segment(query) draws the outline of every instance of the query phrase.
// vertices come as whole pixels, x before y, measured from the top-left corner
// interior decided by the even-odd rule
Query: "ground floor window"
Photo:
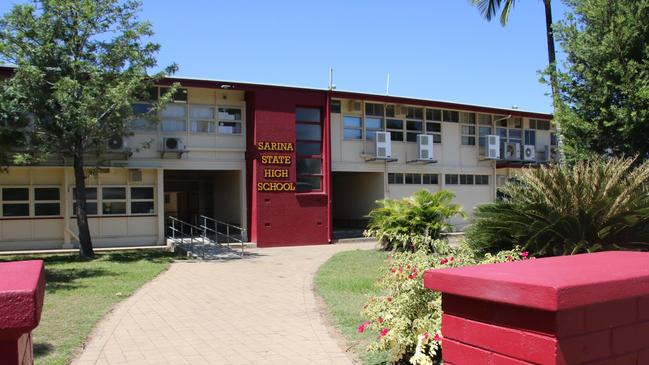
[[[438,174],[433,174],[405,173],[388,173],[388,184],[400,184],[417,185],[421,184],[426,185],[438,185]]]
[[[104,186],[100,187],[90,186],[86,188],[87,214],[92,216],[131,215],[155,214],[155,188],[151,186]],[[76,188],[73,188],[73,216],[77,211]]]
[[[5,217],[37,217],[60,216],[61,212],[61,200],[60,187],[52,187],[48,186],[40,187],[17,187],[0,187],[0,216]]]
[[[489,175],[484,175],[462,174],[445,174],[445,185],[456,185],[458,184],[463,185],[489,185]]]

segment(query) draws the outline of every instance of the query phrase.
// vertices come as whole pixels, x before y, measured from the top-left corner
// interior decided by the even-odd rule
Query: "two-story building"
[[[447,188],[456,194],[456,200],[469,214],[476,205],[494,200],[497,187],[522,166],[554,161],[556,137],[548,114],[419,99],[320,89],[184,78],[168,78],[155,91],[160,93],[174,81],[182,86],[172,102],[160,111],[157,123],[144,119],[132,120],[133,136],[108,141],[107,163],[86,179],[91,232],[96,246],[166,245],[167,216],[193,223],[202,215],[244,227],[247,239],[261,247],[330,243],[334,228],[363,227],[366,215],[378,199],[405,197],[422,188],[434,191]],[[74,177],[70,161],[60,160],[37,166],[12,166],[0,175],[0,250],[61,248],[75,247],[77,230],[74,215]],[[458,220],[453,222],[461,229],[467,222]],[[146,104],[135,104],[137,111],[146,108]],[[0,71],[10,75],[11,69],[5,68]]]

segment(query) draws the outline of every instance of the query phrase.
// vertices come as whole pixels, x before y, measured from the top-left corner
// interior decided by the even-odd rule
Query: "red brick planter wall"
[[[42,260],[27,261],[0,263],[0,365],[24,365],[33,364],[33,352],[31,336],[31,331],[38,326],[40,320],[44,298],[45,281],[43,261]]]
[[[595,254],[524,261],[520,262],[428,271],[425,275],[425,287],[443,292],[443,354],[445,364],[460,365],[560,364],[635,365],[649,364],[649,253],[611,252]]]

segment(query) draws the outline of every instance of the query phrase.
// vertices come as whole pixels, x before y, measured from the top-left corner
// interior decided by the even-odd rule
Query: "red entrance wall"
[[[246,92],[247,114],[247,159],[248,199],[249,205],[248,216],[250,239],[260,247],[324,244],[330,242],[330,149],[328,97],[326,92],[310,90],[270,88],[260,88]],[[257,142],[291,142],[295,145],[295,111],[297,107],[320,108],[323,128],[322,152],[323,168],[322,191],[306,193],[257,191],[257,182],[273,181],[263,177],[264,166],[260,164],[260,154],[257,148]],[[266,154],[291,155],[293,161],[289,168],[289,179],[280,181],[296,182],[296,171],[295,152],[279,152]]]

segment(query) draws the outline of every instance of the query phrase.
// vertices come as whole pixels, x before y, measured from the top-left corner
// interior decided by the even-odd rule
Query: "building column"
[[[158,227],[158,245],[166,245],[165,234],[165,213],[164,208],[165,204],[164,199],[164,170],[160,168],[157,169],[156,188],[157,195],[156,200],[157,205]]]

